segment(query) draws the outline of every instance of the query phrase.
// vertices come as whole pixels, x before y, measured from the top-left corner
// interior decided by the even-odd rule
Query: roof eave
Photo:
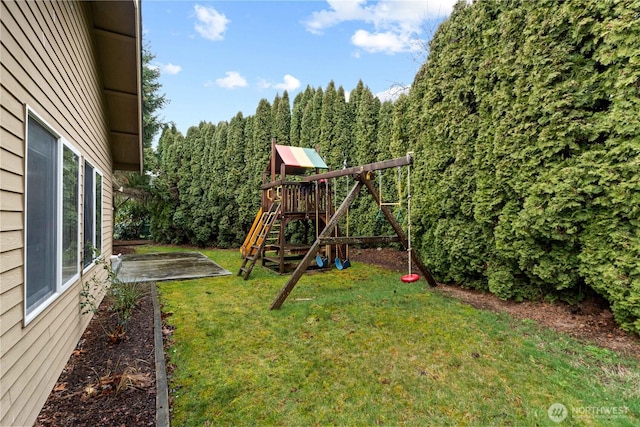
[[[108,119],[110,145],[114,170],[143,171],[142,92],[142,74],[141,70],[142,58],[140,5],[138,0],[120,0],[105,2],[90,2],[93,22],[93,31],[97,49],[98,65],[101,71],[103,96]]]

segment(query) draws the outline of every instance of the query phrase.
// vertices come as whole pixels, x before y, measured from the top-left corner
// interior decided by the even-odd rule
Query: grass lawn
[[[358,263],[350,269],[304,275],[279,312],[267,309],[288,278],[256,266],[248,282],[235,275],[242,261],[237,250],[205,250],[201,252],[235,274],[230,276],[158,284],[164,312],[174,314],[166,320],[176,328],[168,357],[175,368],[170,379],[170,393],[173,399],[172,425],[178,426],[227,425],[272,425],[295,426],[328,425],[516,425],[640,425],[640,362],[622,358],[615,353],[536,326],[535,322],[515,320],[506,315],[476,309],[427,288],[426,282],[402,284],[397,273]],[[138,252],[180,250],[175,248],[142,247]],[[549,406],[558,403],[555,412],[548,416]]]

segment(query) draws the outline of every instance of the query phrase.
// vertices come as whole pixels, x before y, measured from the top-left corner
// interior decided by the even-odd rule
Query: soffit
[[[143,153],[142,138],[141,54],[140,23],[140,12],[138,0],[119,1],[90,1],[98,60],[102,78],[104,99],[106,104],[114,170],[142,170]]]

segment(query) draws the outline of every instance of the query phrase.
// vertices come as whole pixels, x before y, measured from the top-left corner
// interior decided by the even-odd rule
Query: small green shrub
[[[119,280],[110,263],[98,256],[95,263],[102,266],[107,272],[107,276],[104,280],[94,273],[90,280],[84,283],[80,292],[80,307],[82,315],[88,314],[97,315],[100,305],[100,299],[103,295],[108,302],[113,313],[114,322],[103,321],[98,315],[96,318],[105,334],[114,343],[119,341],[125,336],[127,323],[140,300],[146,292],[139,282],[125,283]]]

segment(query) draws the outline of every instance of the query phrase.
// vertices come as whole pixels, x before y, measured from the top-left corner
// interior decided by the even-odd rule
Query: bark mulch
[[[101,323],[109,330],[114,326],[113,313],[106,303],[101,304],[100,310],[92,320],[74,350],[37,419],[35,426],[151,426],[155,425],[156,405],[153,305],[150,293],[148,289],[127,324],[125,332],[115,343],[106,334]]]

